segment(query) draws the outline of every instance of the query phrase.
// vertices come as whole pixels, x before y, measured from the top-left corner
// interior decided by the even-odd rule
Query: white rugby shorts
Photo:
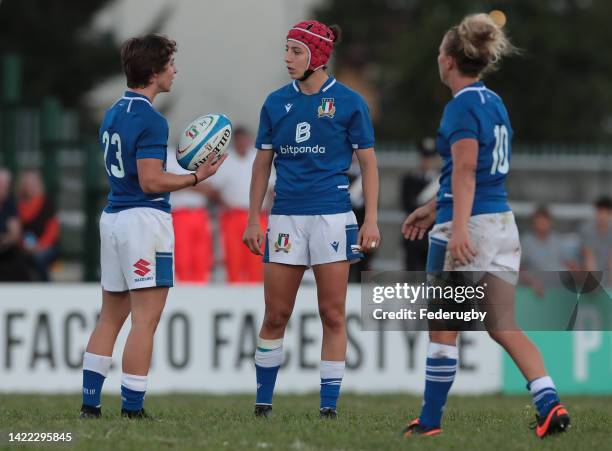
[[[174,233],[172,219],[170,214],[157,209],[144,207],[127,209],[116,213],[103,212],[100,221],[101,253],[101,283],[104,290],[114,292],[119,292],[143,288],[158,287],[173,287],[174,261]]]
[[[429,247],[427,263],[427,273],[438,273],[444,271],[455,271],[488,272],[516,286],[520,266],[521,250],[518,230],[513,213],[509,212],[476,215],[471,217],[468,223],[468,232],[473,246],[477,254],[472,262],[467,265],[461,265],[456,263],[447,249],[447,245],[451,238],[452,223],[451,221],[435,225],[429,233]]]
[[[363,255],[357,243],[359,230],[355,214],[351,211],[343,213],[324,215],[271,215],[269,219],[264,254],[264,263],[268,262],[310,266],[347,260],[352,263],[359,261]]]

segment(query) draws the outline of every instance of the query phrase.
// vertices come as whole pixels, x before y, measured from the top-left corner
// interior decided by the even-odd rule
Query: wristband
[[[199,181],[197,176],[196,173],[192,173],[192,176],[193,174],[195,180],[192,186],[196,186],[197,185]]]

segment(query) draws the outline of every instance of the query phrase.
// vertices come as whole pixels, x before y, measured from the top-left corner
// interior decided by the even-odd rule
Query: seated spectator
[[[549,210],[544,206],[540,206],[534,212],[531,219],[532,231],[522,234],[521,245],[522,250],[521,263],[521,281],[532,287],[538,296],[543,296],[544,288],[540,275],[533,274],[534,271],[576,271],[578,267],[567,254],[565,247],[566,243],[561,236],[552,230],[552,219]]]
[[[521,242],[522,251],[521,270],[544,271],[556,271],[573,270],[577,269],[575,265],[567,255],[565,251],[565,243],[562,237],[552,230],[552,219],[549,211],[545,206],[540,206],[534,212],[531,219],[532,231],[525,233]]]
[[[210,179],[210,185],[212,189],[212,198],[219,206],[221,210],[219,224],[223,239],[224,255],[228,282],[233,283],[258,282],[263,281],[263,263],[262,258],[251,253],[243,243],[242,238],[248,222],[249,196],[252,167],[257,151],[253,148],[253,136],[245,127],[237,126],[234,131],[229,157],[221,167],[215,176]],[[267,215],[262,211],[260,218],[261,228],[266,231],[267,225]],[[272,175],[269,185],[272,186]]]
[[[0,167],[0,281],[8,282],[27,281],[31,279],[31,276],[27,262],[20,246],[21,234],[21,228],[18,217],[17,208],[11,194],[11,175],[9,171]]]
[[[582,261],[582,268],[587,271],[608,271],[612,270],[612,200],[608,197],[601,197],[594,203],[595,211],[595,215],[594,219],[583,224],[579,229],[580,242]]]
[[[42,180],[39,172],[35,170],[26,170],[20,176],[17,185],[17,206],[23,232],[23,249],[33,258],[41,280],[49,281],[49,266],[58,257],[58,249],[60,228],[54,205],[46,196]]]

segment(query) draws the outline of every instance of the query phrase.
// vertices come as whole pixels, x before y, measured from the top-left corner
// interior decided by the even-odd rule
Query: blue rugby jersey
[[[106,113],[100,128],[99,135],[100,144],[104,153],[105,167],[107,172],[110,188],[107,205],[105,211],[111,213],[135,207],[149,207],[170,212],[169,193],[144,193],[139,185],[136,160],[146,158],[154,158],[162,160],[165,168],[166,163],[168,132],[168,125],[166,119],[154,109],[150,101],[146,96],[130,91],[126,91],[123,97],[118,100]]]
[[[443,165],[440,178],[440,187],[437,198],[436,224],[452,220],[453,203],[451,177],[452,171],[451,146],[459,140],[469,138],[477,140],[479,148],[478,153],[474,202],[471,215],[510,211],[505,186],[505,180],[509,170],[513,132],[505,105],[500,97],[481,82],[477,82],[457,92],[445,108],[437,136],[437,147],[443,161]]]
[[[374,148],[374,133],[367,104],[359,94],[338,82],[330,76],[317,94],[309,95],[303,94],[295,81],[270,94],[262,107],[256,146],[261,151],[275,151],[274,163],[276,171],[275,199],[271,214],[294,215],[334,214],[350,211],[351,205],[348,190],[349,182],[346,173],[351,163],[354,150]]]

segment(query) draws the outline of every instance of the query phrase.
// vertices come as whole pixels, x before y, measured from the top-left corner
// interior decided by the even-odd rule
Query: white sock
[[[544,376],[534,380],[529,383],[529,389],[531,394],[534,395],[542,390],[547,388],[551,388],[557,390],[552,379],[550,376]]]
[[[271,340],[258,337],[257,342],[257,348],[255,354],[255,364],[260,367],[267,368],[280,366],[282,364],[283,356],[282,343],[283,345],[283,338]]]
[[[83,356],[83,370],[92,371],[100,374],[105,377],[107,376],[110,367],[112,363],[112,356],[104,356],[91,353],[85,352]]]
[[[122,373],[121,385],[133,391],[142,392],[146,392],[148,376],[133,375],[126,373]]]
[[[458,359],[458,350],[457,346],[441,344],[440,343],[430,342],[428,348],[427,358],[441,358]]]
[[[320,363],[320,379],[332,379],[343,378],[345,370],[345,361],[328,361],[322,360]]]

